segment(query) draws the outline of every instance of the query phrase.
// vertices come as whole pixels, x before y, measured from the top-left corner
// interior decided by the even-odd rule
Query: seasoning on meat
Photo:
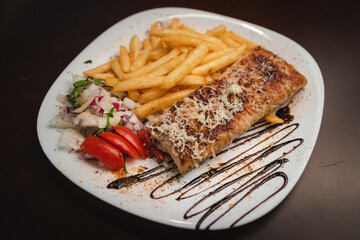
[[[160,149],[169,153],[175,162],[180,173],[185,173],[197,166],[203,160],[219,152],[237,137],[244,133],[255,123],[287,101],[306,84],[307,80],[304,76],[295,70],[295,68],[271,52],[260,47],[255,47],[245,56],[237,61],[222,74],[220,78],[209,85],[203,86],[162,114],[159,119],[148,124],[155,145]]]

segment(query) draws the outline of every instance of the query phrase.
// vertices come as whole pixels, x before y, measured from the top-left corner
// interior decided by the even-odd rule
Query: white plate
[[[55,167],[77,185],[95,196],[116,207],[144,218],[166,224],[184,228],[195,229],[200,218],[205,215],[205,211],[191,218],[185,219],[184,215],[187,210],[203,197],[206,191],[193,197],[179,201],[175,199],[181,194],[177,193],[161,199],[151,199],[150,194],[153,189],[174,173],[168,173],[130,187],[118,190],[106,188],[109,182],[117,178],[114,173],[100,166],[94,161],[85,161],[76,154],[58,147],[60,134],[58,129],[51,128],[48,123],[51,118],[58,113],[58,103],[55,96],[59,93],[66,94],[71,87],[72,79],[71,73],[80,74],[85,70],[105,62],[118,53],[120,45],[127,45],[131,37],[136,33],[141,39],[146,38],[150,27],[156,21],[170,22],[171,18],[178,17],[182,23],[202,32],[222,24],[226,25],[228,29],[264,46],[285,59],[309,79],[306,87],[298,93],[290,105],[291,113],[295,118],[290,124],[284,125],[290,127],[264,142],[268,143],[276,141],[290,130],[294,130],[280,142],[285,142],[289,140],[294,142],[266,158],[253,164],[252,168],[263,166],[300,142],[297,138],[305,139],[303,143],[297,148],[286,156],[290,161],[284,164],[277,172],[283,172],[288,178],[288,183],[283,189],[238,221],[239,218],[282,186],[283,181],[281,176],[273,178],[246,197],[238,205],[233,204],[242,196],[239,194],[210,214],[198,227],[203,229],[210,225],[210,229],[227,229],[235,222],[234,226],[239,226],[255,220],[267,213],[275,207],[287,196],[301,176],[313,150],[318,134],[321,122],[324,98],[324,89],[322,76],[318,65],[308,52],[295,42],[280,34],[256,25],[232,18],[198,10],[179,8],[161,8],[142,12],[129,17],[116,24],[103,33],[87,47],[70,63],[53,84],[42,103],[39,113],[37,126],[39,139],[44,152]],[[271,133],[267,133],[261,136],[219,156],[214,160],[208,160],[198,168],[178,180],[173,181],[155,195],[163,194],[182,186],[195,177],[208,170],[210,166],[215,166],[248,149],[250,150],[240,158],[265,146],[250,147],[268,137]],[[228,194],[245,181],[240,181],[220,192],[198,205],[190,213],[214,203]],[[158,164],[150,159],[146,161],[128,161],[128,170],[133,174],[137,173],[138,166],[154,167]],[[214,178],[187,193],[194,192],[199,189],[206,189],[206,185],[214,183],[218,180]],[[230,208],[232,209],[212,225],[208,224]],[[84,64],[88,60],[92,60],[92,64]],[[282,126],[272,131],[273,134],[279,130]],[[223,174],[217,178],[223,179]]]

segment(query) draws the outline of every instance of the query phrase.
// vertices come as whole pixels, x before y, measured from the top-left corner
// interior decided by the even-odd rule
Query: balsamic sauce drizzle
[[[162,165],[160,165],[156,167],[144,172],[143,173],[117,179],[118,180],[113,181],[107,185],[107,188],[112,189],[121,189],[119,188],[127,187],[140,182],[146,181],[152,178],[160,175],[166,172],[169,172],[175,169],[175,166],[169,168],[161,171],[159,172],[155,172],[158,170],[164,168]],[[150,174],[153,173],[155,174]]]
[[[255,124],[249,129],[247,133],[236,139],[218,155],[223,154],[250,142],[255,139],[260,140],[246,149],[239,154],[191,179],[191,180],[182,184],[180,180],[183,176],[178,173],[174,164],[170,168],[166,169],[162,164],[142,173],[131,176],[117,179],[106,186],[110,189],[118,189],[130,186],[137,183],[145,181],[166,173],[170,173],[173,175],[163,182],[154,188],[149,197],[155,199],[161,199],[179,193],[175,200],[180,201],[193,197],[200,196],[196,201],[184,214],[184,219],[188,219],[196,216],[202,214],[196,225],[196,229],[203,229],[208,230],[221,218],[226,215],[247,197],[257,189],[266,183],[277,178],[283,179],[281,186],[260,202],[249,210],[244,213],[231,224],[230,228],[235,227],[237,223],[257,208],[286,187],[288,180],[287,175],[281,171],[277,171],[290,160],[284,157],[303,144],[304,140],[299,138],[283,141],[299,127],[299,123],[288,124],[272,124],[262,121]],[[231,200],[236,201],[222,213],[210,222],[205,224],[205,227],[200,228],[207,218],[212,215],[223,206]],[[288,107],[285,107],[278,110],[276,114],[283,119],[287,123],[293,120]],[[252,164],[262,162],[262,160],[272,161],[254,169],[251,168]],[[173,180],[178,180],[180,184],[175,184],[175,189],[171,190]],[[211,199],[218,197],[217,193],[222,192],[227,193],[219,199]],[[274,157],[270,154],[281,151],[279,156]],[[265,134],[269,134],[267,137],[259,138]],[[278,135],[279,139],[273,140]],[[260,150],[255,150],[255,148],[260,148]]]
[[[184,218],[187,219],[197,215],[202,212],[206,210],[211,208],[211,209],[229,200],[231,196],[234,196],[247,188],[261,180],[265,178],[267,176],[260,176],[270,170],[278,164],[278,166],[272,171],[270,173],[277,170],[280,167],[285,163],[289,161],[288,159],[284,158],[283,159],[279,159],[272,162],[251,172],[241,175],[235,179],[219,187],[201,199],[197,202],[189,209],[188,209],[184,215]],[[223,199],[200,211],[194,213],[190,215],[188,213],[203,201],[224,189],[231,186],[233,184],[253,174],[253,173],[257,173],[257,174],[241,185],[237,190],[226,196]],[[249,184],[252,180],[256,180],[255,182]],[[261,178],[257,180],[255,179],[259,177],[261,177]],[[241,191],[238,190],[240,189]]]
[[[247,192],[242,197],[223,213],[218,217],[212,221],[209,225],[206,226],[205,230],[209,230],[212,225],[222,217],[228,213],[234,207],[247,197],[258,188],[265,183],[277,176],[282,176],[284,180],[282,186],[267,198],[260,203],[238,218],[230,227],[234,227],[235,224],[243,218],[254,210],[269,198],[274,195],[286,186],[288,179],[286,174],[282,172],[273,172],[279,169],[282,165],[288,161],[286,158],[282,160],[277,160],[265,166],[263,170],[258,173],[252,178],[231,193],[226,196],[219,201],[210,206],[208,211],[201,217],[196,226],[196,229],[200,229],[201,223],[213,212],[219,208],[227,202],[251,186],[251,184],[245,185],[250,181],[262,175],[268,171],[268,168],[272,168],[272,165],[279,164],[274,170],[254,182],[255,186],[254,186]]]

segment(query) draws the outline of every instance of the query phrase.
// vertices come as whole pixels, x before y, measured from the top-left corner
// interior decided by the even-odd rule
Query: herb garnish
[[[119,126],[123,126],[122,119],[120,117],[120,120],[118,124]]]
[[[109,111],[108,113],[104,113],[107,115],[107,122],[105,127],[103,128],[101,128],[94,134],[97,135],[102,132],[104,132],[110,128],[111,127],[110,122],[110,117],[113,118],[113,116],[114,118],[113,113],[115,109],[113,106]],[[120,121],[121,123],[121,120]]]

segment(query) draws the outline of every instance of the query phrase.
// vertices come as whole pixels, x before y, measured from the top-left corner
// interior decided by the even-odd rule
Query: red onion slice
[[[92,102],[89,104],[92,106],[97,106],[100,101],[102,100],[103,96],[96,96]]]
[[[122,122],[125,126],[129,121],[129,116],[128,115],[124,115],[122,118]]]
[[[98,105],[98,104],[103,98],[103,96],[96,96],[90,104],[90,106],[92,106],[99,114],[103,115],[104,111],[105,110]]]
[[[120,103],[114,102],[112,104],[117,111],[120,109]]]
[[[135,131],[134,124],[130,122],[129,122],[124,126],[127,128],[132,131]]]

